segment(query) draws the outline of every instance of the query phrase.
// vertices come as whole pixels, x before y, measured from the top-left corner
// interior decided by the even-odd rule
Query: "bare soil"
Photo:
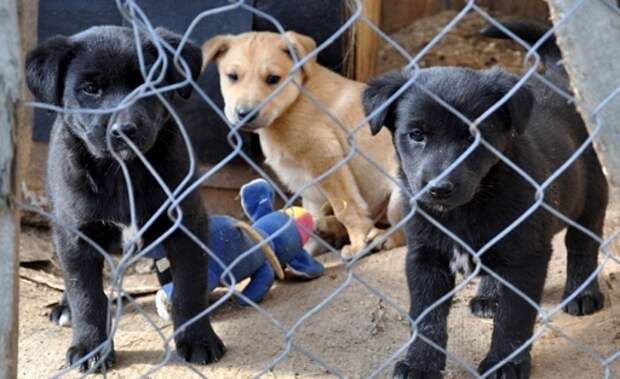
[[[346,378],[366,377],[401,348],[409,338],[409,324],[390,302],[405,310],[409,306],[404,274],[404,248],[377,253],[358,262],[352,271],[375,290],[381,292],[389,302],[379,298],[359,281],[350,279],[344,267],[335,257],[328,255],[321,257],[327,268],[325,276],[310,282],[283,281],[277,283],[261,305],[285,329],[291,328],[305,315],[347,283],[345,289],[300,324],[291,338],[294,344],[319,357]],[[546,330],[534,344],[532,378],[558,379],[603,377],[599,359],[608,357],[620,349],[620,265],[613,261],[607,261],[599,278],[606,299],[605,308],[594,315],[578,318],[559,312],[552,317],[551,325],[561,332]],[[216,330],[228,348],[227,354],[217,364],[195,368],[210,378],[247,378],[258,372],[286,351],[285,333],[254,309],[240,307],[230,300],[216,310],[212,318]],[[24,278],[20,283],[19,378],[46,378],[65,367],[64,354],[71,341],[70,329],[54,326],[46,320],[50,305],[59,299],[60,291]],[[126,305],[115,340],[117,364],[108,375],[113,378],[129,378],[143,376],[163,359],[163,341],[143,316],[148,315],[167,337],[172,333],[172,325],[157,318],[152,294],[137,299],[142,311]],[[500,65],[514,71],[521,69],[522,56],[519,48],[508,42],[484,40],[476,34],[485,23],[470,14],[421,60],[421,65],[461,65],[478,68]],[[477,319],[469,313],[467,305],[475,290],[477,282],[471,282],[455,296],[449,322],[449,350],[474,368],[488,350],[492,325],[490,321]],[[453,11],[419,21],[391,36],[413,54],[417,53],[454,15]],[[265,378],[323,378],[334,377],[323,366],[296,351],[291,351]],[[554,256],[551,263],[542,306],[548,310],[557,305],[561,298],[565,273],[565,249],[560,234],[554,241]],[[156,378],[187,378],[198,376],[185,365],[173,361],[147,377]],[[24,232],[23,254],[36,255],[39,249],[49,251],[49,236]],[[380,51],[380,71],[385,71],[400,67],[404,64],[392,50],[386,47]],[[153,280],[147,265],[130,273],[134,283],[152,285]],[[465,370],[452,360],[446,370],[446,378],[468,378]],[[620,227],[620,215],[612,212],[607,219],[607,236]],[[612,251],[620,258],[620,241],[615,241]],[[380,373],[379,377],[389,377],[393,363]],[[620,376],[620,362],[610,366]],[[565,336],[578,340],[578,345],[571,343]]]
[[[520,72],[523,66],[523,56],[522,49],[515,43],[505,40],[490,39],[479,35],[480,30],[488,23],[477,14],[469,12],[442,38],[427,52],[420,57],[419,64],[420,68],[435,66],[460,66],[478,69],[498,66],[516,73]],[[457,15],[456,11],[448,10],[427,18],[420,19],[389,36],[413,57],[425,48]],[[378,55],[378,72],[381,73],[400,68],[407,64],[408,60],[388,43],[384,41]]]
[[[366,377],[406,343],[409,335],[409,325],[405,318],[387,302],[379,298],[358,281],[353,280],[332,301],[301,323],[292,340],[294,344],[319,357],[347,378]],[[591,349],[602,357],[607,357],[620,349],[620,265],[610,260],[605,266],[599,279],[606,298],[605,309],[593,315],[578,318],[559,312],[553,316],[551,324],[564,334],[578,340],[580,345],[576,346],[556,332],[548,330],[534,343],[532,377],[549,379],[582,378],[601,378],[603,374],[598,360],[582,349]],[[252,376],[285,351],[286,342],[282,331],[253,309],[240,307],[230,300],[215,312],[213,319],[215,329],[227,345],[228,352],[220,362],[198,370],[212,378],[244,378]],[[54,326],[47,321],[48,306],[59,298],[60,292],[30,281],[21,280],[19,378],[37,378],[49,376],[64,367],[64,353],[70,342],[70,329]],[[328,271],[324,276],[311,282],[278,282],[261,305],[285,328],[290,328],[303,316],[348,281],[346,271],[335,257],[323,256]],[[163,359],[163,342],[141,313],[127,305],[114,341],[117,353],[117,364],[109,376],[115,378],[140,377]],[[467,305],[475,290],[475,283],[471,283],[455,296],[449,322],[450,337],[448,349],[474,367],[484,356],[488,348],[492,326],[490,321],[478,319],[470,314]],[[403,267],[405,248],[373,254],[356,264],[353,271],[403,310],[409,306]],[[265,377],[284,378],[324,378],[333,377],[320,365],[298,352],[292,352]],[[565,275],[565,249],[560,235],[554,241],[555,252],[550,268],[543,303],[545,309],[550,310],[560,301]],[[149,376],[153,378],[192,377],[197,375],[182,364],[172,362]],[[172,333],[171,325],[158,319],[154,305],[154,295],[138,298],[138,303],[167,337]],[[465,378],[468,374],[457,364],[450,360],[446,372],[446,378]],[[389,377],[390,366],[379,377]],[[620,218],[610,221],[620,228]],[[617,256],[620,251],[620,243],[613,248]],[[620,374],[620,363],[611,366]]]

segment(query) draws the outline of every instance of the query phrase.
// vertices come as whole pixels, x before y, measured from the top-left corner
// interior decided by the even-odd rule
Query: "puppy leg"
[[[575,292],[589,277],[597,268],[599,243],[581,231],[573,227],[569,227],[566,234],[565,241],[568,255],[567,264],[567,275],[563,299],[567,298]],[[577,316],[592,314],[603,308],[604,302],[604,297],[599,288],[597,277],[593,277],[591,281],[574,299],[567,303],[563,310],[567,313]],[[589,213],[577,220],[578,223],[587,228],[599,236],[602,235],[605,208],[594,209],[590,208]]]
[[[447,342],[447,319],[452,299],[445,300],[422,318],[417,320],[418,317],[448,292],[454,288],[455,279],[449,268],[447,261],[441,261],[441,252],[423,248],[416,251],[409,250],[407,257],[406,271],[410,295],[410,317],[417,322],[417,332],[445,349]],[[409,379],[442,378],[441,371],[445,368],[446,356],[441,352],[435,349],[418,337],[410,344],[405,360],[397,363],[393,375],[395,379]]]
[[[79,364],[80,371],[87,371],[93,369],[97,371],[108,369],[113,364],[114,358],[113,349],[99,346],[108,338],[109,317],[108,312],[108,302],[103,290],[102,278],[103,256],[93,247],[82,239],[63,229],[54,229],[54,239],[64,273],[66,296],[70,311],[73,335],[71,347],[67,350],[67,361],[70,365]],[[81,231],[99,244],[105,250],[110,241],[120,239],[120,232],[117,228],[98,223],[82,227]],[[99,348],[98,352],[81,363],[82,358]]]
[[[370,232],[374,225],[373,221],[367,216],[367,206],[358,189],[353,175],[348,166],[342,166],[318,184],[321,190],[330,203],[336,217],[345,227],[349,236],[350,244],[343,247],[341,255],[345,258],[351,258],[365,247],[368,233]],[[327,166],[325,170],[311,173],[316,177],[320,175],[329,168]]]
[[[208,305],[208,255],[186,234],[181,230],[176,230],[166,241],[166,250],[171,266],[174,288],[172,295],[172,318],[175,331],[178,331],[180,326],[187,326],[175,336],[178,357],[179,356],[189,363],[206,364],[219,360],[224,353],[225,349],[223,344],[212,328],[208,315],[204,315],[199,319],[189,324],[185,325],[188,321],[206,309]],[[203,214],[197,214],[202,207],[198,201],[193,201],[193,210],[187,210],[191,207],[184,207],[184,215],[183,224],[198,238],[206,244],[208,232],[207,217]]]
[[[402,194],[400,188],[394,188],[390,196],[387,213],[388,221],[392,227],[400,222],[402,218]],[[397,247],[404,246],[406,242],[404,234],[401,228],[392,233],[388,238],[384,246],[385,249],[392,249]]]
[[[309,239],[304,246],[307,251],[314,256],[322,255],[327,252],[326,248],[317,237],[318,237],[330,243],[329,237],[330,237],[328,227],[318,222],[326,216],[321,205],[306,198],[302,198],[302,205],[313,217],[315,221],[315,227],[314,234],[317,236],[311,235]]]
[[[373,242],[377,239],[383,239],[376,248],[378,250],[388,250],[405,245],[405,237],[401,228],[391,232],[389,236],[385,237],[387,230],[373,227],[366,237],[366,240],[369,244]],[[387,220],[391,227],[395,225],[401,220],[401,193],[398,188],[394,188],[389,198],[387,212]]]
[[[520,347],[531,337],[537,313],[536,309],[520,295],[506,286],[502,286],[494,322],[491,347],[486,357],[479,365],[479,373],[485,373]],[[528,266],[518,267],[506,267],[495,272],[537,304],[539,304],[544,284],[549,258],[551,254],[551,247],[542,252],[530,255]],[[492,373],[488,378],[510,378],[525,379],[529,378],[530,364],[530,346]]]
[[[471,299],[469,304],[471,312],[478,317],[490,319],[495,316],[498,304],[498,300],[500,295],[500,284],[496,279],[489,275],[483,275],[481,279],[476,295]]]

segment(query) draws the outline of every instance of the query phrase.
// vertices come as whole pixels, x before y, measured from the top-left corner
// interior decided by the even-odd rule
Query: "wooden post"
[[[16,148],[17,142],[16,109],[20,94],[21,79],[19,38],[17,5],[16,0],[0,0],[0,98],[0,294],[0,363],[0,379],[16,378],[17,374],[18,299],[18,249],[19,227],[18,215],[14,202],[17,197],[17,179]]]
[[[620,16],[609,7],[616,5],[607,5],[602,1],[583,1],[578,9],[556,29],[557,42],[563,54],[563,62],[569,75],[575,93],[578,108],[589,130],[591,131],[597,126],[590,113],[594,110],[611,94],[618,88],[620,73],[620,50],[617,45],[620,40]],[[612,188],[611,204],[617,206],[620,199],[620,122],[620,94],[610,100],[598,115],[604,125],[594,140],[594,146],[603,165]],[[575,2],[571,0],[547,0],[554,25],[572,8]]]
[[[345,76],[352,79],[365,82],[375,74],[377,58],[377,54],[379,47],[379,36],[363,22],[356,22],[352,28],[349,28],[346,34],[344,68]],[[363,16],[369,21],[379,27],[381,22],[381,8],[382,0],[361,0]],[[347,19],[351,16],[353,9],[357,7],[355,0],[346,0],[342,2],[344,7],[343,17]]]
[[[364,23],[358,23],[355,39],[355,79],[359,81],[366,82],[375,74],[377,58],[377,54],[379,47],[379,36]],[[381,13],[381,0],[366,0],[362,2],[363,6],[363,15],[372,23],[380,27]]]

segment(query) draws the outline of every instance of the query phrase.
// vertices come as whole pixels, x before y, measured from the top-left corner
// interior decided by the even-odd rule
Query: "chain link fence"
[[[229,5],[199,13],[188,27],[177,50],[161,37],[136,0],[116,0],[119,11],[134,30],[147,36],[157,48],[158,62],[154,67],[146,67],[142,57],[140,61],[144,82],[121,103],[109,109],[65,109],[49,104],[32,102],[31,106],[61,113],[113,114],[130,106],[139,99],[155,95],[164,104],[176,123],[187,150],[190,168],[182,182],[175,188],[168,188],[158,172],[129,138],[122,137],[148,171],[161,185],[168,199],[148,221],[135,219],[136,200],[130,194],[127,206],[132,216],[129,227],[133,232],[124,246],[121,258],[116,260],[103,248],[72,224],[40,209],[23,204],[23,208],[42,214],[50,219],[57,228],[64,228],[88,243],[102,255],[111,269],[111,282],[108,287],[109,309],[109,337],[99,346],[73,365],[53,373],[53,377],[65,376],[93,357],[110,354],[114,337],[121,318],[128,308],[137,310],[159,336],[164,352],[162,358],[141,376],[149,377],[173,362],[186,366],[198,377],[206,376],[198,367],[174,357],[174,336],[201,317],[215,312],[232,297],[242,299],[280,332],[273,339],[282,338],[283,346],[281,353],[254,370],[257,377],[272,372],[293,353],[302,354],[325,370],[326,375],[344,377],[343,367],[337,367],[319,354],[304,349],[295,339],[306,322],[354,284],[362,286],[409,322],[412,332],[408,341],[385,356],[381,363],[364,376],[371,378],[389,376],[396,363],[415,340],[422,340],[446,356],[474,378],[490,378],[502,366],[530,348],[544,333],[550,330],[565,339],[578,350],[585,352],[599,363],[605,378],[619,377],[620,373],[612,371],[612,366],[620,356],[620,350],[608,355],[603,355],[551,323],[560,311],[596,278],[606,265],[620,263],[618,255],[611,250],[620,233],[618,229],[602,238],[559,212],[546,200],[545,191],[596,139],[600,130],[611,126],[598,122],[585,143],[577,149],[565,163],[542,182],[538,182],[482,137],[477,129],[481,122],[498,109],[529,80],[541,80],[568,101],[574,101],[573,95],[551,82],[539,72],[541,59],[537,51],[567,19],[578,16],[584,0],[576,2],[535,45],[530,45],[514,34],[473,1],[468,1],[454,19],[421,50],[413,56],[363,15],[363,1],[346,1],[350,16],[333,36],[321,43],[307,55],[300,56],[287,39],[294,63],[292,71],[258,107],[257,112],[288,86],[294,85],[316,106],[316,111],[325,114],[347,134],[350,147],[348,154],[336,164],[304,184],[300,190],[290,194],[257,162],[242,149],[241,127],[254,115],[246,115],[240,123],[233,124],[191,77],[186,62],[179,58],[181,49],[196,26],[215,17],[225,18],[228,11],[242,9],[268,21],[284,36],[286,31],[276,19],[243,1],[231,1]],[[234,267],[270,242],[278,232],[262,241],[227,265],[184,225],[180,203],[232,160],[240,158],[273,186],[286,207],[294,206],[302,197],[302,193],[349,163],[355,157],[361,157],[399,187],[410,210],[398,223],[389,227],[386,237],[402,228],[416,215],[421,216],[452,239],[455,245],[471,256],[475,265],[450,292],[444,295],[415,319],[410,316],[404,303],[396,301],[390,294],[377,288],[365,278],[362,270],[357,269],[362,258],[370,254],[383,240],[379,239],[365,247],[351,259],[344,259],[339,250],[317,235],[312,235],[328,252],[341,258],[341,270],[346,270],[346,280],[291,325],[286,325],[271,313],[268,307],[254,302],[236,289],[237,279],[231,274]],[[415,85],[468,125],[475,136],[474,143],[435,180],[445,177],[480,147],[488,149],[515,172],[529,182],[536,192],[536,200],[527,211],[479,249],[473,249],[460,237],[418,206],[416,202],[429,188],[413,193],[396,178],[356,147],[356,134],[363,128],[368,128],[368,121],[387,108],[397,98]],[[440,41],[464,16],[473,11],[508,35],[527,52],[524,62],[525,69],[517,83],[501,100],[475,120],[471,120],[417,82],[420,59]],[[483,264],[481,257],[540,208],[544,209],[567,224],[583,232],[598,243],[600,254],[597,268],[574,293],[550,309],[543,308],[504,278]],[[385,102],[352,128],[347,127],[307,90],[293,80],[294,74],[336,39],[361,24],[365,25],[410,62],[402,69],[410,73],[409,80]],[[479,273],[485,273],[527,301],[536,310],[539,320],[532,336],[487,372],[480,375],[472,362],[467,362],[458,351],[450,351],[425,336],[417,327],[423,319],[466,287]],[[169,235],[179,231],[186,234],[210,256],[210,265],[220,265],[223,272],[221,279],[228,291],[173,333],[162,330],[149,312],[123,288],[124,275],[138,260],[149,256]],[[229,155],[197,178],[193,176],[197,165],[192,152],[192,144],[178,115],[164,94],[190,84],[194,91],[217,112],[230,129],[228,140],[233,149]],[[167,213],[174,227],[147,246],[141,246],[140,241],[157,217]],[[175,85],[162,86],[162,77],[156,74],[165,71],[168,65],[175,65],[184,75],[184,79]],[[123,160],[116,157],[125,178],[129,195],[137,185]],[[593,119],[617,94],[617,89],[591,113]],[[616,5],[605,2],[612,12],[619,12]],[[89,367],[89,374],[101,367]],[[227,335],[220,335],[226,345]],[[175,56],[172,61],[166,52]],[[292,220],[281,228],[290,226]]]

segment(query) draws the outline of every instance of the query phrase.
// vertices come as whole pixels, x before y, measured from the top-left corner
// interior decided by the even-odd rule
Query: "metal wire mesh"
[[[136,231],[124,246],[120,261],[113,260],[108,252],[73,226],[40,209],[23,204],[24,208],[43,214],[58,226],[69,230],[97,250],[111,268],[111,282],[109,286],[109,338],[74,366],[53,373],[53,377],[62,377],[96,354],[108,354],[120,320],[127,308],[135,308],[160,337],[165,355],[141,376],[147,377],[174,361],[185,365],[201,378],[205,375],[190,364],[175,359],[171,342],[184,327],[169,335],[160,329],[149,314],[123,287],[123,278],[128,269],[174,232],[181,230],[209,254],[211,264],[222,265],[222,279],[227,285],[226,293],[189,321],[187,325],[216,310],[231,297],[240,297],[279,331],[284,346],[279,354],[256,370],[257,377],[272,371],[293,352],[302,353],[333,376],[344,377],[341,367],[335,367],[318,354],[309,352],[294,341],[305,322],[323,309],[354,283],[360,284],[385,304],[391,307],[410,323],[412,334],[408,341],[388,356],[366,376],[370,378],[386,375],[397,360],[416,339],[421,339],[445,355],[474,377],[485,378],[510,360],[526,350],[546,331],[551,330],[565,339],[577,349],[586,352],[599,362],[606,378],[614,377],[612,365],[620,355],[620,350],[606,357],[550,323],[558,312],[592,281],[610,261],[620,262],[609,248],[620,234],[619,229],[603,239],[561,213],[545,200],[545,191],[591,144],[604,124],[597,116],[618,92],[620,87],[595,109],[588,111],[597,125],[587,140],[567,161],[540,184],[483,138],[478,129],[481,122],[498,109],[529,80],[540,80],[570,101],[574,101],[572,96],[550,82],[538,72],[540,60],[537,50],[566,19],[576,17],[584,0],[575,2],[574,6],[540,41],[531,46],[507,29],[473,1],[468,1],[457,15],[413,57],[363,15],[363,1],[348,1],[350,16],[335,33],[305,57],[298,57],[288,40],[295,64],[289,76],[250,114],[237,124],[231,124],[221,110],[192,78],[187,65],[180,56],[180,51],[197,25],[214,17],[226,17],[226,12],[242,9],[268,21],[284,36],[285,30],[278,20],[241,0],[198,14],[184,33],[182,43],[176,50],[160,38],[148,17],[134,0],[116,0],[119,11],[135,32],[145,33],[155,44],[159,55],[154,69],[145,67],[143,52],[138,50],[144,83],[113,109],[64,109],[48,104],[33,102],[31,106],[58,112],[113,113],[129,106],[140,98],[156,95],[171,114],[186,145],[190,166],[184,180],[175,188],[168,188],[156,170],[129,138],[122,137],[161,186],[168,199],[148,221],[142,222],[136,219],[133,187],[141,184],[134,183],[124,161],[114,154],[126,180],[131,216],[130,228]],[[464,251],[472,256],[475,267],[449,292],[413,320],[403,306],[364,279],[364,272],[355,269],[361,258],[370,253],[377,243],[371,244],[349,261],[342,258],[342,265],[347,274],[345,280],[333,291],[290,326],[285,325],[270,313],[269,309],[253,302],[235,289],[236,279],[230,272],[234,266],[271,240],[271,236],[227,266],[196,236],[184,225],[180,203],[203,183],[236,158],[240,158],[261,176],[271,182],[287,208],[301,198],[301,193],[332,174],[357,156],[362,157],[399,187],[412,209],[399,223],[390,227],[387,236],[401,228],[417,213],[422,216],[448,236]],[[475,138],[474,143],[435,180],[441,180],[472,154],[481,144],[528,182],[536,192],[536,200],[529,209],[477,251],[418,206],[416,202],[432,183],[417,193],[412,193],[356,146],[355,135],[362,128],[367,127],[367,121],[389,105],[414,84],[469,126]],[[469,119],[416,81],[420,69],[418,62],[470,12],[474,12],[507,34],[527,51],[524,64],[527,68],[516,85],[498,102],[475,120]],[[240,129],[245,122],[282,91],[290,83],[297,85],[303,96],[310,98],[317,110],[325,114],[347,134],[350,150],[342,160],[289,196],[250,155],[244,152]],[[570,296],[551,309],[544,309],[520,290],[482,263],[481,256],[541,207],[568,224],[585,233],[600,245],[600,260],[597,270]],[[304,88],[293,81],[293,76],[306,63],[342,35],[357,24],[363,23],[410,62],[403,68],[410,72],[410,79],[385,103],[351,129],[347,128]],[[457,351],[449,351],[433,342],[418,331],[419,322],[431,312],[467,286],[480,272],[485,272],[510,290],[515,292],[536,309],[540,322],[532,337],[483,375],[461,357]],[[163,94],[189,84],[229,127],[228,141],[232,149],[229,155],[196,179],[192,179],[197,164],[192,151],[192,144],[179,116]],[[139,241],[158,216],[166,213],[173,222],[173,227],[148,246],[140,246]],[[185,75],[185,81],[162,87],[162,74],[168,65],[176,65]],[[340,257],[340,252],[318,236],[314,236],[326,249]],[[167,58],[166,51],[175,54],[172,61]]]

